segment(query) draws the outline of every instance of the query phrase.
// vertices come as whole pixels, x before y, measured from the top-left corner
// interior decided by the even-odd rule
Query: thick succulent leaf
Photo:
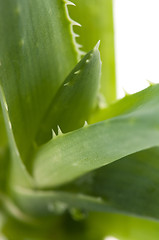
[[[159,192],[158,188],[159,180],[158,174],[159,168],[159,149],[158,147],[139,152],[126,157],[117,162],[111,164],[95,171],[77,180],[71,184],[58,191],[34,191],[16,187],[14,194],[17,203],[23,211],[37,217],[38,216],[44,217],[62,213],[68,209],[72,212],[72,209],[79,209],[82,211],[94,211],[119,212],[128,215],[132,215],[159,220]]]
[[[21,157],[14,138],[11,121],[10,120],[8,112],[8,107],[4,94],[3,90],[0,85],[0,101],[2,105],[3,114],[6,128],[11,152],[11,158],[13,161],[8,165],[7,166],[5,161],[7,161],[8,164],[9,162],[9,155],[4,155],[5,159],[2,162],[3,169],[4,173],[3,172],[2,179],[8,172],[8,176],[6,180],[5,178],[5,182],[8,186],[12,185],[17,184],[20,182],[22,186],[33,186],[33,180],[29,174],[28,173],[25,167],[23,162],[21,161]]]
[[[71,33],[72,25],[77,23],[71,21],[68,15],[67,5],[67,1],[57,0],[56,1],[48,0],[43,1],[41,0],[0,0],[0,73],[0,82],[5,94],[11,122],[17,145],[20,150],[23,160],[27,161],[31,145],[34,140],[39,124],[55,94],[69,72],[77,62],[77,56],[76,47],[74,44],[74,38]]]
[[[159,148],[152,148],[152,149],[133,154],[119,161],[109,165],[99,170],[95,173],[95,177],[92,186],[92,191],[93,195],[99,195],[105,199],[113,205],[118,210],[123,212],[141,216],[143,217],[152,218],[159,220],[159,192],[158,188],[159,180]]]
[[[99,90],[99,86],[101,71],[101,65],[100,54],[98,50],[98,43],[93,50],[86,54],[84,58],[79,62],[73,70],[68,76],[59,90],[56,95],[51,104],[45,117],[42,121],[41,127],[39,132],[37,136],[37,142],[42,143],[46,141],[51,139],[52,135],[52,129],[54,129],[57,135],[57,124],[61,128],[62,132],[67,132],[72,131],[81,127],[84,125],[85,121],[88,121],[89,116],[97,104],[97,98]]]
[[[101,121],[115,117],[117,117],[117,116],[129,113],[140,107],[143,103],[143,91],[136,93],[138,94],[127,95],[122,99],[118,100],[115,104],[111,105],[110,106],[106,108],[100,109],[100,111],[97,110],[97,113],[96,110],[94,115],[93,113],[89,122],[92,123],[98,122]],[[151,102],[151,96],[148,92],[146,96],[147,101],[150,99]]]
[[[79,43],[83,45],[83,50],[87,52],[91,49],[98,40],[101,40],[101,46],[100,46],[102,62],[103,63],[102,68],[102,74],[101,91],[105,96],[108,103],[110,103],[116,99],[116,92],[115,71],[114,48],[114,38],[113,17],[112,0],[76,0],[72,1],[76,4],[76,8],[70,8],[70,13],[72,17],[81,23],[82,27],[75,30],[79,35]]]
[[[159,220],[159,189],[158,191],[159,177],[158,173],[159,171],[159,147],[149,149],[128,156],[118,161],[108,165],[93,172],[77,180],[71,185],[68,188],[72,189],[72,191],[79,192],[95,197],[96,196],[101,196],[102,199],[107,202],[118,211],[120,211],[127,214],[136,215],[149,218],[153,218]]]
[[[45,191],[31,190],[19,187],[14,188],[13,196],[15,201],[22,211],[35,217],[47,217],[59,214],[61,214],[67,210],[73,208],[82,209],[86,211],[96,210],[97,211],[112,210],[111,206],[108,205],[100,198],[93,197],[81,194],[67,193],[68,192],[58,191]]]
[[[80,176],[81,175],[117,160],[132,153],[158,145],[159,143],[159,85],[155,85],[144,90],[138,94],[142,94],[142,100],[139,105],[137,104],[132,111],[114,118],[106,120],[72,132],[57,137],[41,147],[35,156],[33,167],[33,174],[38,186],[47,188],[63,184],[72,180]],[[130,98],[126,98],[128,102]],[[138,93],[134,95],[137,97]]]

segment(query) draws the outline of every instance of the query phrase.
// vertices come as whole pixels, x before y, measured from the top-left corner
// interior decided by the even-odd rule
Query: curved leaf
[[[80,61],[68,76],[61,87],[58,91],[49,108],[47,113],[42,121],[42,125],[41,125],[39,133],[37,136],[37,142],[41,142],[43,143],[51,138],[52,134],[52,128],[57,132],[57,126],[58,124],[63,132],[67,132],[72,131],[79,128],[83,126],[85,121],[88,121],[90,114],[94,109],[97,103],[97,96],[99,91],[99,87],[101,71],[101,65],[100,54],[98,50],[99,42],[93,50],[86,54],[84,58]]]
[[[36,0],[0,0],[0,73],[0,82],[4,92],[9,110],[9,114],[16,142],[24,161],[30,158],[31,146],[34,140],[39,124],[55,94],[69,72],[77,62],[77,56],[76,47],[74,44],[74,37],[71,32],[72,26],[75,22],[71,21],[68,15],[67,7],[68,1]]]
[[[159,178],[158,174],[159,170],[159,148],[156,147],[133,154],[121,159],[120,160],[101,168],[85,176],[78,179],[73,183],[67,187],[63,188],[63,192],[72,189],[70,190],[76,193],[81,192],[84,194],[94,197],[100,196],[102,200],[107,202],[110,206],[115,208],[117,212],[122,212],[126,214],[133,215],[137,215],[141,217],[148,218],[159,219],[159,210],[158,206],[159,202],[159,189],[158,191]]]
[[[10,187],[11,185],[18,184],[20,181],[22,187],[23,186],[33,186],[33,180],[29,174],[28,173],[24,164],[21,160],[21,157],[19,151],[17,147],[13,133],[12,125],[9,116],[8,111],[8,107],[4,94],[3,90],[0,85],[0,101],[2,105],[3,114],[6,127],[9,144],[11,152],[11,157],[12,161],[11,162],[10,161],[8,167],[3,161],[2,164],[6,167],[3,169],[4,173],[2,174],[6,175],[8,173],[6,184],[6,185]],[[7,163],[9,159],[6,159]],[[9,156],[6,157],[9,158]]]
[[[22,211],[35,217],[47,217],[55,215],[64,213],[67,210],[72,208],[76,208],[85,210],[89,211],[93,210],[100,211],[108,211],[112,209],[110,205],[105,202],[100,198],[93,197],[82,194],[75,194],[59,191],[40,191],[36,190],[36,191],[23,188],[17,186],[14,190],[13,195],[14,193],[14,199]]]
[[[55,138],[40,148],[35,157],[33,165],[33,174],[38,186],[47,188],[63,184],[72,180],[80,176],[81,175],[117,160],[132,153],[158,145],[159,143],[159,84],[142,91],[142,100],[138,106],[138,103],[134,109],[126,114],[110,119],[89,126]],[[126,101],[130,101],[128,97]],[[134,95],[138,96],[138,93]]]
[[[53,191],[49,190],[45,191],[29,190],[18,187],[14,189],[14,196],[18,205],[23,211],[32,215],[35,217],[44,217],[62,213],[67,210],[71,210],[72,208],[79,209],[82,211],[114,212],[129,215],[133,215],[143,217],[149,219],[159,219],[159,192],[158,188],[159,180],[158,174],[159,168],[159,148],[154,148],[133,154],[102,168],[95,171],[85,176],[78,179],[71,184],[66,186],[59,190]]]

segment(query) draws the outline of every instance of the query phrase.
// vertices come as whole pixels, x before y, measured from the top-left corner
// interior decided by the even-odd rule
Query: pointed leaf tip
[[[65,80],[61,87],[57,93],[50,106],[49,106],[47,114],[42,121],[41,125],[40,136],[38,133],[37,137],[39,145],[43,143],[48,141],[51,137],[50,135],[51,129],[56,129],[56,133],[58,132],[57,129],[59,125],[64,133],[72,131],[79,128],[82,128],[85,120],[88,120],[90,115],[96,106],[97,104],[97,98],[99,90],[100,84],[101,65],[100,62],[100,55],[99,51],[94,51],[92,50],[84,56],[84,58],[78,63]]]
[[[94,51],[99,50],[100,43],[100,39],[95,46],[94,49]]]
[[[66,5],[75,6],[77,5],[71,1],[67,1],[67,0],[65,2]]]

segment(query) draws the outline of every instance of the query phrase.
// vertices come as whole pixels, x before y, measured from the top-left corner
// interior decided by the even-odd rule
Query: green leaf
[[[28,187],[33,186],[33,180],[29,174],[28,173],[24,164],[21,160],[21,157],[19,151],[17,147],[13,133],[12,125],[9,116],[8,111],[8,107],[4,94],[3,90],[0,85],[0,101],[2,105],[2,108],[4,119],[7,132],[8,139],[11,153],[11,157],[12,161],[10,163],[10,157],[7,153],[7,157],[4,157],[4,159],[1,164],[6,168],[3,169],[4,173],[2,176],[7,176],[6,183],[10,188],[10,185],[18,184],[20,182],[22,187],[23,186]],[[10,164],[6,165],[6,162]],[[8,172],[8,177],[7,175]]]
[[[133,154],[97,170],[85,176],[78,179],[70,185],[67,185],[57,191],[53,191],[49,190],[41,191],[28,190],[23,188],[17,187],[15,189],[14,196],[17,204],[23,211],[32,215],[35,217],[44,217],[62,213],[73,208],[83,211],[114,212],[134,216],[132,215],[143,217],[149,219],[159,219],[159,210],[158,206],[159,200],[159,192],[158,188],[159,180],[158,174],[159,168],[159,149],[158,147]]]
[[[72,31],[72,26],[76,23],[71,20],[68,14],[67,6],[68,2],[56,0],[57,1],[48,0],[44,1],[40,0],[0,0],[0,59],[0,83],[3,89],[6,99],[10,118],[16,142],[21,154],[23,160],[26,161],[31,157],[32,147],[41,120],[44,116],[49,104],[52,100],[60,86],[69,72],[77,62],[78,52],[75,44],[75,38]]]
[[[105,95],[107,103],[110,103],[116,100],[116,92],[115,69],[114,45],[114,38],[113,15],[113,11],[112,0],[74,0],[76,7],[70,9],[70,13],[72,17],[81,23],[82,27],[74,30],[79,34],[79,41],[83,46],[83,50],[87,52],[93,47],[98,40],[101,40],[101,45],[100,47],[102,63],[102,71],[101,88],[101,92]]]
[[[92,186],[92,195],[98,195],[107,200],[119,211],[130,214],[135,215],[141,216],[146,218],[150,218],[159,219],[159,207],[158,209],[159,201],[159,189],[158,191],[159,178],[158,174],[159,170],[159,148],[154,148],[144,151],[128,156],[121,160],[113,163],[99,170],[95,173],[95,177]]]
[[[100,54],[98,50],[99,42],[93,50],[88,53],[76,66],[73,70],[68,76],[61,87],[58,91],[49,108],[47,113],[42,121],[41,128],[40,126],[40,131],[37,137],[37,141],[43,143],[50,139],[52,135],[52,128],[57,134],[57,124],[61,128],[62,132],[67,132],[72,131],[81,127],[84,125],[85,121],[88,121],[91,112],[93,111],[97,104],[97,98],[99,90],[99,86],[101,71],[101,67]]]
[[[7,137],[6,130],[3,117],[2,113],[1,104],[0,105],[0,193],[1,191],[1,190],[5,188],[5,181],[7,173],[7,169],[9,164],[8,163],[9,157],[7,153]]]
[[[116,238],[114,239],[125,240],[140,240],[142,239],[147,240],[154,239],[152,240],[157,240],[159,237],[158,226],[159,228],[159,222],[135,217],[126,216],[118,214],[94,213],[90,213],[89,216],[87,230],[87,232],[90,227],[89,236],[85,239],[106,239],[106,237],[111,236]]]
[[[0,156],[3,152],[3,149],[6,147],[7,143],[7,137],[6,130],[3,117],[2,113],[1,104],[0,105]]]
[[[6,188],[9,172],[10,161],[9,152],[7,148],[3,148],[5,149],[1,150],[0,155],[0,194],[1,192],[6,190]]]
[[[138,94],[142,94],[142,100],[139,105],[137,104],[132,111],[114,118],[106,120],[72,132],[55,138],[40,148],[35,157],[33,165],[33,174],[38,186],[43,188],[54,187],[68,182],[88,172],[108,164],[132,153],[158,145],[159,143],[159,85],[155,85],[144,90],[140,93],[134,94],[138,99]],[[128,97],[126,101],[130,101]]]
[[[112,208],[99,198],[88,196],[83,194],[79,194],[69,193],[62,191],[49,191],[35,190],[27,189],[19,187],[15,187],[14,190],[13,194],[14,200],[23,212],[35,217],[48,217],[63,213],[67,210],[72,208],[83,209],[89,211],[94,210],[98,211],[102,211],[106,210],[109,211],[109,207]]]
[[[138,94],[127,95],[122,99],[118,100],[115,104],[113,104],[106,108],[100,109],[101,110],[94,113],[96,114],[92,114],[90,121],[90,123],[93,123],[116,117],[120,115],[127,114],[135,110],[135,109],[141,107],[139,106],[143,104],[143,91],[136,93]],[[146,99],[151,101],[151,95],[149,94],[147,94]]]
[[[85,176],[78,179],[71,185],[63,189],[66,191],[70,189],[74,192],[81,192],[84,194],[94,197],[100,196],[102,200],[107,202],[110,206],[116,209],[116,212],[121,212],[125,214],[133,215],[137,215],[141,217],[159,219],[159,210],[158,206],[159,202],[159,189],[158,191],[159,178],[158,174],[159,168],[159,148],[156,147],[133,154],[126,157],[118,161],[101,168]]]
[[[6,131],[4,120],[2,113],[1,103],[0,105],[0,191],[5,188],[5,180],[4,180],[7,174],[7,166],[9,165],[8,163],[9,157],[7,153],[7,145],[8,143]]]

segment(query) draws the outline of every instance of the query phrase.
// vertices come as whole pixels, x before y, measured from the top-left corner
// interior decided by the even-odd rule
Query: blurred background
[[[118,88],[118,97],[123,97],[124,93],[123,89],[129,93],[133,93],[143,89],[148,86],[147,80],[154,82],[159,82],[159,0],[114,0],[114,4],[113,8],[114,12],[115,42],[116,71],[117,84]]]

